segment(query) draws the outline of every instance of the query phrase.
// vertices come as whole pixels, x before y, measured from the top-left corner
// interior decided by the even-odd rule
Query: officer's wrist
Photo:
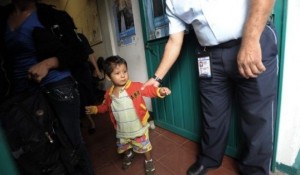
[[[163,80],[159,77],[154,74],[152,77],[153,79],[161,84]]]

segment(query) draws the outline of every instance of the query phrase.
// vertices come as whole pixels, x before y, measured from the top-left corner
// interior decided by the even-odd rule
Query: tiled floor
[[[97,126],[97,132],[90,136],[87,132],[88,125],[87,120],[83,120],[83,127],[82,129],[84,138],[91,155],[95,171],[95,175],[144,175],[144,155],[136,155],[132,165],[125,171],[121,169],[122,161],[121,155],[117,155],[115,143],[115,132],[109,120],[107,114],[94,118]],[[188,168],[196,159],[197,151],[198,153],[198,144],[161,128],[157,127],[155,130],[150,130],[150,137],[153,147],[152,156],[155,162],[156,171],[156,175],[185,175]],[[221,167],[217,169],[209,171],[208,175],[238,175],[237,166],[234,159],[227,156],[225,156]]]

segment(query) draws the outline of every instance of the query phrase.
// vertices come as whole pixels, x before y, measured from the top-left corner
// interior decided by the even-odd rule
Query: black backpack
[[[73,166],[71,164],[77,164],[77,157],[72,154],[72,150],[69,150],[68,141],[57,120],[46,98],[42,92],[38,92],[34,94],[23,94],[9,99],[0,106],[0,120],[5,133],[5,135],[13,157],[21,174],[30,175],[59,175],[68,174],[69,170],[67,169]]]

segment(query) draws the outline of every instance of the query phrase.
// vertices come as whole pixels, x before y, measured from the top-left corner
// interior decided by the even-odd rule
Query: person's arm
[[[157,87],[150,85],[152,86],[146,86],[143,88],[142,88],[141,92],[142,96],[148,97],[151,98],[158,98],[156,97],[162,98],[166,97],[166,96],[171,94],[171,90],[169,88],[165,87]]]
[[[103,75],[104,76],[100,71],[96,62],[96,58],[95,58],[94,54],[90,54],[88,59],[90,63],[91,63],[94,68],[94,70],[96,74],[99,79],[103,79]]]
[[[103,101],[102,104],[99,105],[85,106],[85,113],[88,115],[94,114],[103,113],[107,112],[109,109],[108,103],[105,101]]]
[[[161,79],[165,76],[177,59],[180,53],[183,41],[184,35],[184,31],[183,31],[181,32],[180,32],[173,34],[170,35],[164,51],[162,59],[155,73],[156,76]],[[150,78],[143,86],[144,87],[146,86],[153,85],[157,87],[159,86],[159,82],[157,82],[154,78]]]
[[[48,73],[50,69],[53,69],[58,67],[59,66],[59,62],[57,58],[55,57],[51,57],[49,58],[44,60],[32,66],[28,71],[28,78],[31,79],[36,80],[34,81],[40,82]]]
[[[92,106],[85,106],[85,111],[87,115],[96,114],[98,113],[98,109],[96,105]]]
[[[255,78],[260,74],[265,71],[265,67],[262,62],[262,55],[260,43],[260,38],[269,17],[273,8],[274,0],[250,0],[250,4],[248,16],[245,24],[242,38],[242,42],[240,50],[238,54],[237,62],[240,73],[243,77],[248,78]]]

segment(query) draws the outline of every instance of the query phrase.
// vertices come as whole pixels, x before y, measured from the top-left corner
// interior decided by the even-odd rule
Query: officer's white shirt
[[[242,36],[243,28],[246,18],[248,12],[248,6],[249,0],[166,0],[166,13],[168,17],[169,21],[169,34],[171,34],[186,30],[187,28],[187,24],[191,24],[193,27],[197,36],[199,43],[203,46],[213,46],[230,40],[239,38]]]

